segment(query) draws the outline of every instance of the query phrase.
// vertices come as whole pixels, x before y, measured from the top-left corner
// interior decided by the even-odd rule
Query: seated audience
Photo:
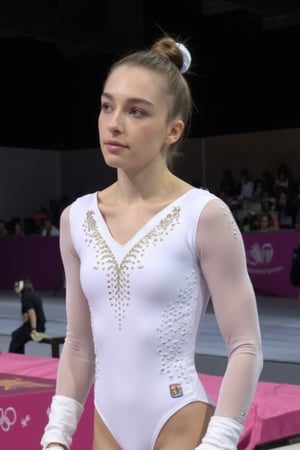
[[[262,179],[259,178],[255,180],[253,192],[251,200],[259,202],[269,199],[269,193],[266,189],[264,185],[264,183]]]
[[[295,221],[294,227],[295,231],[299,231],[300,233],[300,210],[299,210],[296,216]]]
[[[6,226],[6,222],[4,220],[0,220],[0,237],[3,237],[8,235],[8,231]]]
[[[294,214],[294,212],[287,192],[283,190],[279,193],[276,201],[275,210],[277,212],[278,218],[278,224],[280,229],[292,229],[294,226],[293,220]]]
[[[274,183],[275,181],[273,173],[269,170],[264,170],[262,173],[261,178],[265,189],[268,194],[268,198],[273,198],[275,194],[274,193]]]
[[[25,236],[25,232],[24,227],[22,223],[23,222],[18,221],[14,223],[13,228],[12,236],[21,237]]]
[[[254,184],[250,177],[250,175],[248,169],[242,169],[240,173],[240,179],[239,192],[238,196],[239,200],[247,200],[251,199],[253,194]]]
[[[46,218],[44,221],[42,232],[42,236],[58,236],[59,234],[59,229],[56,227],[55,227],[50,218]]]
[[[32,216],[33,226],[35,235],[36,234],[40,234],[42,233],[44,220],[48,217],[47,215],[47,211],[45,207],[42,206],[34,212]]]
[[[290,172],[286,165],[283,164],[278,167],[276,176],[274,184],[274,189],[275,195],[279,196],[280,191],[281,192],[289,193],[291,188],[291,181]]]
[[[248,211],[248,212],[242,219],[240,227],[241,231],[245,232],[250,231],[255,231],[257,230],[259,226],[258,222],[258,218],[257,214],[252,211]]]
[[[236,185],[233,173],[230,169],[224,169],[222,176],[222,178],[220,182],[218,191],[220,192],[224,192],[230,197],[234,197],[236,194]]]
[[[264,212],[259,216],[258,231],[267,232],[274,231],[278,231],[278,228],[274,222],[274,220],[271,213],[267,212]]]

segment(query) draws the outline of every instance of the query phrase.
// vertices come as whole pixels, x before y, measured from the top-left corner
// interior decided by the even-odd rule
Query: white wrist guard
[[[46,447],[46,450],[64,450],[64,447],[63,447],[59,445],[54,445],[56,446]]]
[[[242,424],[233,419],[219,416],[212,416],[209,423],[206,433],[201,444],[194,450],[237,450],[237,445],[244,428]]]
[[[62,448],[58,446],[61,442],[61,444],[68,448],[70,448],[72,442],[72,438],[84,408],[82,404],[71,398],[60,395],[54,395],[52,399],[50,410],[48,423],[45,428],[41,441],[42,448],[45,450],[50,443],[57,443],[57,447],[53,447],[51,448]]]

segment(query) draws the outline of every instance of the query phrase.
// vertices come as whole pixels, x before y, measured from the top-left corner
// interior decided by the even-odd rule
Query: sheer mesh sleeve
[[[79,274],[80,266],[80,261],[73,245],[70,231],[69,216],[69,206],[62,212],[60,223],[60,248],[65,272],[66,288],[67,334],[59,362],[56,389],[56,394],[68,396],[83,404],[85,401],[94,378],[95,364],[95,360],[90,318],[88,303],[82,291]]]
[[[197,245],[201,267],[209,289],[217,321],[228,352],[228,364],[222,381],[215,413],[217,415],[235,419],[242,423],[247,414],[251,404],[262,368],[263,359],[261,347],[261,340],[255,293],[248,274],[243,239],[236,223],[227,205],[220,200],[212,200],[206,205],[199,221],[197,232]]]

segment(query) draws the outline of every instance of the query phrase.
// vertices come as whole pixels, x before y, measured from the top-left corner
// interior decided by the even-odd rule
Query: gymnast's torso
[[[89,305],[96,358],[95,389],[95,408],[123,450],[152,450],[161,428],[174,413],[187,404],[196,401],[212,403],[200,381],[194,363],[195,340],[209,300],[209,293],[199,265],[195,245],[197,226],[203,207],[216,196],[203,189],[193,188],[153,216],[126,244],[119,244],[112,236],[97,203],[97,193],[88,194],[77,199],[72,205],[70,211],[70,223],[72,240],[80,261],[80,275],[81,285]],[[130,436],[136,436],[137,430],[141,441],[131,440]]]

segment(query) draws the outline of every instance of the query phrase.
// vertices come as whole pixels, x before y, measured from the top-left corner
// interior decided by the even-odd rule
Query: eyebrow
[[[154,107],[153,103],[145,99],[137,97],[131,97],[126,100],[126,103],[132,104],[141,103],[146,105],[147,106]],[[112,100],[114,99],[113,95],[110,94],[106,92],[103,92],[101,96],[102,97],[104,97],[110,100]]]

